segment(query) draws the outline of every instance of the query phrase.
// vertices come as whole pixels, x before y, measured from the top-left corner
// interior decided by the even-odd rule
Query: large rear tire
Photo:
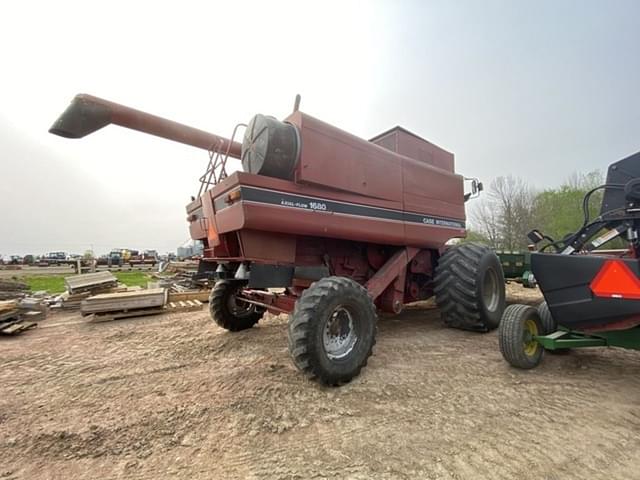
[[[324,278],[314,283],[306,289],[296,303],[288,325],[289,350],[295,366],[311,378],[315,378],[325,384],[334,386],[348,382],[357,375],[366,364],[375,343],[377,316],[374,303],[365,288],[349,278],[332,276]]]
[[[515,304],[507,307],[503,316],[498,334],[500,350],[505,360],[515,367],[522,369],[531,369],[536,367],[542,359],[544,348],[532,337],[543,334],[543,327],[542,322],[535,308],[525,305]]]
[[[244,302],[237,298],[236,294],[242,287],[241,282],[233,281],[224,280],[216,282],[209,296],[209,309],[211,317],[217,325],[232,332],[235,332],[251,328],[254,325],[262,318],[264,311],[255,305]]]
[[[505,307],[505,288],[504,275],[499,259],[491,249],[483,245],[475,243],[465,243],[448,249],[440,258],[435,271],[435,295],[444,323],[450,327],[483,332],[495,329],[499,326]]]

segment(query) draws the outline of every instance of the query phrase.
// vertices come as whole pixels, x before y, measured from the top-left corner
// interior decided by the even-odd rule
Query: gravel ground
[[[437,310],[426,303],[407,309],[401,316],[381,318],[377,345],[369,365],[356,380],[339,389],[322,387],[301,377],[288,359],[285,316],[270,317],[249,331],[232,334],[215,327],[204,311],[93,324],[76,315],[52,314],[39,328],[14,338],[0,338],[0,479],[221,478],[267,478],[290,479],[322,478],[555,479],[640,479],[640,404],[640,354],[617,349],[578,350],[568,355],[547,355],[539,369],[524,372],[510,368],[499,355],[496,333],[476,334],[443,328]],[[510,285],[511,300],[536,302],[537,292]]]

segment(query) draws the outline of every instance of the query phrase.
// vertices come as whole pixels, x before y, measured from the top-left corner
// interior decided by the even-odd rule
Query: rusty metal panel
[[[454,158],[453,154],[407,130],[398,126],[371,139],[370,141],[375,144],[404,156],[427,163],[434,166],[453,173],[455,171]]]
[[[404,204],[404,210],[428,213],[439,217],[460,219],[464,221],[465,217],[464,200],[464,188],[463,177],[446,172],[440,169],[430,167],[411,159],[406,159],[403,164],[404,173],[403,180]]]
[[[243,256],[260,260],[261,259],[271,263],[284,264],[294,264],[296,253],[296,238],[294,235],[246,229],[240,232],[240,239]]]
[[[381,136],[376,138],[375,141],[371,139],[371,142],[382,147],[394,152],[398,153],[397,146],[397,134],[395,130],[392,130]]]
[[[369,142],[300,112],[296,112],[286,120],[298,126],[301,138],[302,150],[296,173],[296,178],[298,182],[315,184],[371,197],[401,202],[402,192],[402,184],[401,159],[396,155]]]

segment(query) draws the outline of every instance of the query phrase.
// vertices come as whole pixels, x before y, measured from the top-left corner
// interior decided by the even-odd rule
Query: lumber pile
[[[65,284],[70,295],[86,292],[95,292],[99,290],[103,290],[115,287],[118,285],[118,280],[111,272],[107,271],[91,273],[70,276],[65,278]]]
[[[183,261],[171,261],[166,263],[162,265],[161,272],[168,273],[193,273],[197,272],[199,262],[194,260],[187,260]]]
[[[49,306],[45,298],[31,297],[21,299],[18,303],[18,307],[24,318],[31,320],[43,320],[49,315]]]
[[[0,280],[0,301],[7,300],[22,298],[26,296],[29,289],[28,285],[22,282],[10,280]]]
[[[115,311],[99,313],[95,313],[91,315],[91,322],[104,322],[123,319],[136,317],[140,317],[165,313],[166,311],[164,307],[159,307],[155,308],[139,309],[128,311]]]
[[[0,301],[0,314],[6,314],[7,312],[18,311],[18,301],[14,300],[11,300],[7,301]]]
[[[202,302],[196,299],[197,300],[190,300],[170,302],[167,304],[166,308],[168,312],[182,312],[197,311],[202,310],[203,306]]]
[[[163,288],[156,288],[152,289],[139,290],[102,294],[91,296],[81,302],[81,311],[82,315],[97,314],[102,314],[114,312],[126,312],[141,311],[149,309],[157,309],[165,306],[167,299],[167,291]]]
[[[203,304],[199,299],[186,299],[169,301],[169,292],[164,288],[150,288],[91,296],[81,301],[81,312],[83,316],[92,315],[93,322],[99,322],[166,313],[195,311],[202,310]]]
[[[14,335],[35,327],[38,323],[31,321],[34,315],[25,314],[21,311],[18,300],[13,300],[9,301],[0,301],[0,334],[9,335]]]
[[[204,290],[191,290],[176,292],[169,290],[168,297],[168,303],[174,302],[189,301],[208,302],[210,292],[209,288]]]
[[[134,287],[127,288],[125,285],[120,284],[115,276],[109,271],[94,273],[89,273],[71,276],[65,278],[66,291],[55,298],[55,303],[64,309],[77,309],[81,307],[82,301],[92,296],[102,294],[123,292],[134,289]],[[135,287],[136,290],[141,287]]]
[[[154,281],[149,283],[149,288],[167,288],[169,295],[168,301],[171,302],[193,300],[197,300],[201,302],[208,302],[209,295],[211,289],[207,280],[195,280],[193,273],[182,272],[169,275],[153,275]]]
[[[138,286],[132,287],[128,287],[122,284],[117,284],[117,287],[102,288],[98,288],[88,291],[71,294],[68,290],[56,298],[62,309],[79,309],[82,301],[92,296],[100,294],[115,293],[130,291],[137,291],[142,288]]]

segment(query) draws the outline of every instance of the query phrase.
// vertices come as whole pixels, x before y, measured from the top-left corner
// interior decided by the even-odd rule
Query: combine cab
[[[50,132],[75,139],[113,123],[208,150],[210,161],[198,193],[186,207],[191,237],[205,245],[198,275],[216,280],[209,302],[211,315],[216,324],[232,332],[247,329],[259,322],[265,312],[289,313],[289,350],[297,368],[331,386],[346,382],[358,374],[371,354],[376,335],[377,309],[398,314],[406,303],[435,296],[447,326],[486,332],[498,326],[505,303],[504,280],[500,264],[494,253],[482,245],[467,244],[445,249],[449,239],[465,237],[465,201],[479,192],[482,184],[470,179],[470,193],[464,194],[465,179],[454,172],[454,155],[397,126],[368,142],[299,111],[299,97],[292,114],[283,120],[258,114],[245,126],[237,127],[230,140],[87,95],[78,95]],[[241,162],[243,171],[227,173],[227,164],[234,159]],[[245,127],[242,143],[233,140],[238,129]]]

